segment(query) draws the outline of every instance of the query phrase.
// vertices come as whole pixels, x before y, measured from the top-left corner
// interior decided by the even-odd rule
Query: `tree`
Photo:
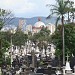
[[[0,30],[1,30],[3,26],[9,23],[13,18],[11,11],[6,11],[8,10],[2,9],[0,7]],[[2,40],[5,41],[8,41],[6,39],[4,40],[5,39],[1,36],[4,36],[5,34],[6,33],[0,31],[0,50],[2,47]],[[3,33],[3,35],[1,34]]]
[[[11,45],[10,44],[6,39],[6,35],[5,37],[6,32],[0,32],[0,65],[1,65],[5,58],[5,52],[9,51],[7,50],[5,49],[7,48]]]
[[[65,53],[67,56],[67,52],[70,56],[73,54],[75,55],[75,24],[73,23],[69,23],[71,24],[67,24],[63,25],[65,26],[65,32],[64,32],[66,36],[65,37]],[[63,55],[62,52],[61,48],[62,50],[62,41],[61,28],[63,26],[59,25],[57,29],[57,31],[54,31],[56,32],[52,35],[52,39],[53,43],[56,47],[56,55],[59,56],[57,55],[62,56]]]
[[[74,22],[75,17],[74,19],[75,15],[74,12],[75,14],[74,2],[69,3],[71,4],[71,7],[70,5],[71,9],[70,13],[71,12],[70,18],[72,18],[72,22]]]
[[[12,37],[12,41],[14,45],[18,46],[25,45],[26,40],[27,42],[28,36],[28,35],[23,33],[22,31],[16,31],[16,32]]]
[[[62,39],[63,44],[62,42],[63,47],[62,45],[63,55],[63,65],[65,65],[65,47],[64,42],[65,44],[64,37],[64,15],[68,12],[69,8],[67,6],[68,3],[63,0],[56,0],[57,4],[58,5],[50,5],[51,9],[50,10],[52,11],[51,15],[52,15],[56,14],[58,17],[58,19],[61,18],[62,28],[62,37],[63,41]]]
[[[72,23],[74,19],[75,8],[74,7],[74,2],[69,0],[68,0],[64,2],[68,3],[68,17],[67,22],[70,23],[71,23],[71,17],[72,19]]]
[[[46,18],[49,19],[53,16],[52,15],[56,14],[57,16],[57,17],[55,24],[57,29],[58,22],[62,17],[61,18],[62,14],[65,16],[65,14],[68,14],[68,18],[67,18],[70,24],[70,13],[71,13],[75,12],[75,10],[74,12],[75,8],[73,6],[74,2],[72,1],[66,0],[68,1],[62,0],[56,0],[57,5],[52,5],[48,4],[46,5],[52,8],[49,10],[53,12]],[[64,10],[63,11],[63,9],[64,9]]]
[[[4,24],[5,25],[12,23],[11,22],[11,21],[14,17],[11,11],[9,10],[1,9],[0,7],[0,31]]]
[[[6,51],[7,53],[6,47],[7,49],[10,45],[9,41],[7,39],[6,32],[1,32],[1,30],[3,26],[9,24],[7,23],[11,22],[12,18],[13,20],[13,16],[11,12],[12,11],[10,11],[3,9],[0,8],[0,66],[2,62],[3,62],[5,54]]]
[[[68,8],[68,19],[69,20],[67,20],[69,24],[70,22],[70,17],[69,13],[70,15],[70,11]],[[64,2],[68,3],[68,7],[69,8],[70,8],[70,4],[71,5],[69,0],[68,0]]]
[[[32,41],[49,41],[50,31],[51,30],[46,29],[48,28],[43,27],[42,28],[39,32],[34,34],[32,37]]]
[[[49,42],[50,43],[51,42],[50,37],[50,29],[49,31],[46,27],[42,27],[42,28],[39,32],[34,34],[32,37],[31,41],[32,41],[37,44],[41,52],[43,49],[44,46],[45,52],[46,55],[46,50]],[[37,43],[38,41],[38,45]]]

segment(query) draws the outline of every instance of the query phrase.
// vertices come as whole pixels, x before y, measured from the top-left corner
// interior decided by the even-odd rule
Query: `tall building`
[[[46,25],[42,22],[40,18],[38,18],[38,22],[35,23],[33,27],[32,25],[32,31],[33,35],[34,33],[38,33],[42,28],[42,27],[46,27]]]
[[[18,29],[21,30],[23,29],[25,24],[26,24],[25,20],[21,19],[19,21]]]
[[[55,25],[50,23],[49,22],[46,26],[48,30],[50,30],[51,33],[50,34],[54,33],[55,29]]]
[[[26,28],[26,34],[29,30],[32,34],[37,33],[43,28],[41,27],[47,27],[48,31],[49,29],[51,33],[50,34],[54,33],[55,29],[55,25],[50,23],[46,24],[43,22],[42,22],[40,18],[38,18],[38,22],[37,22],[33,25],[27,25]]]

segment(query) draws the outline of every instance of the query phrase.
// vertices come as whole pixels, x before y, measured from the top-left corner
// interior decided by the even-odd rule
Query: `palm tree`
[[[69,7],[68,12],[68,20],[67,20],[69,24],[71,21],[71,19],[72,18],[72,23],[74,19],[74,16],[75,8],[73,7],[74,3],[73,1],[68,0],[64,2],[68,3],[68,9]],[[70,15],[72,17],[70,18]],[[73,14],[71,15],[69,14]]]
[[[68,12],[69,8],[67,6],[68,3],[63,0],[56,0],[57,4],[58,5],[50,5],[51,9],[50,10],[52,11],[51,15],[48,16],[50,16],[55,14],[59,17],[57,17],[57,21],[60,19],[61,19],[62,29],[62,38],[63,42],[62,40],[63,44],[63,48],[62,46],[63,54],[63,65],[65,65],[65,47],[64,34],[64,15]],[[57,23],[58,22],[56,22],[56,23]]]
[[[69,13],[70,15],[70,10],[68,10],[68,18],[67,22],[69,23],[70,21],[70,17]],[[68,0],[64,2],[68,3],[68,8],[70,8],[70,1]]]
[[[71,13],[70,17],[72,18],[72,22],[74,22],[75,16],[74,12],[75,14],[75,8],[73,7],[74,3],[72,0],[70,3],[71,7],[70,5],[71,9],[70,11]]]

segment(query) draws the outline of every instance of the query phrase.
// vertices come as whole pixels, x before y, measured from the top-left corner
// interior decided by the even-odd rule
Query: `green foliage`
[[[28,35],[23,33],[22,31],[15,31],[17,32],[13,35],[12,36],[13,44],[18,46],[25,45],[26,40],[27,42],[28,36]]]
[[[71,23],[70,24],[66,24],[64,28],[65,28],[65,49],[66,55],[68,52],[71,56],[73,52],[75,56],[75,24]],[[52,41],[55,46],[56,46],[56,54],[58,55],[62,55],[62,25],[59,25],[57,29],[57,31],[55,31],[55,32],[52,36]]]
[[[0,20],[0,31],[3,26],[3,23],[1,19]]]
[[[28,36],[21,31],[18,31],[14,34],[9,33],[11,32],[0,32],[0,66],[2,64],[4,59],[5,59],[5,52],[6,52],[8,51],[5,49],[10,47],[11,39],[12,39],[13,44],[18,46],[25,45],[25,42],[28,38]],[[6,60],[7,64],[10,64],[10,58],[8,56]]]
[[[72,22],[71,21],[71,19],[73,23],[74,22],[74,18],[75,14],[74,16],[75,10],[74,5],[74,1],[68,0],[64,2],[68,3],[68,10],[67,8],[68,12],[68,23]]]
[[[50,30],[47,29],[47,28],[41,27],[43,28],[39,31],[41,32],[36,33],[32,36],[32,40],[35,41],[49,41],[50,34]]]
[[[11,65],[11,58],[9,57],[6,58],[6,63],[9,65]]]
[[[44,62],[41,60],[39,64],[41,66],[43,66]]]
[[[4,9],[2,9],[0,7],[0,31],[3,26],[8,24],[13,18],[13,14],[11,13],[12,12]]]
[[[3,53],[7,52],[6,47],[7,49],[10,45],[10,44],[6,39],[5,32],[0,32],[0,66],[4,60],[4,58],[5,54]]]
[[[5,10],[1,9],[0,10],[0,17],[1,17],[5,14]],[[0,18],[0,31],[3,26],[3,20],[4,19]]]
[[[0,61],[0,66],[1,66],[4,60],[1,56]]]
[[[64,15],[68,13],[69,12],[73,12],[73,11],[72,7],[68,7],[68,2],[65,2],[65,0],[56,0],[56,3],[58,4],[54,5],[49,5],[51,9],[49,10],[53,12],[48,16],[49,19],[52,15],[56,14],[57,16],[56,23],[55,24],[57,29],[58,20],[59,21],[60,19],[63,26],[64,19]]]
[[[31,38],[30,40],[32,40],[34,42],[39,42],[38,45],[38,46],[40,49],[41,51],[43,49],[43,45],[46,50],[47,46],[47,41],[48,43],[51,42],[50,37],[50,30],[46,29],[48,28],[42,27],[42,28],[39,32],[34,34]]]

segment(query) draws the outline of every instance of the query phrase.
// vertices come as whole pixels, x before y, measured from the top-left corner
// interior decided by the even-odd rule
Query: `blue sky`
[[[0,8],[1,8],[12,11],[13,14],[14,12],[14,16],[19,17],[25,17],[25,18],[29,17],[42,16],[48,16],[50,12],[49,8],[45,6],[47,5],[45,4],[55,4],[55,0],[0,0]]]

